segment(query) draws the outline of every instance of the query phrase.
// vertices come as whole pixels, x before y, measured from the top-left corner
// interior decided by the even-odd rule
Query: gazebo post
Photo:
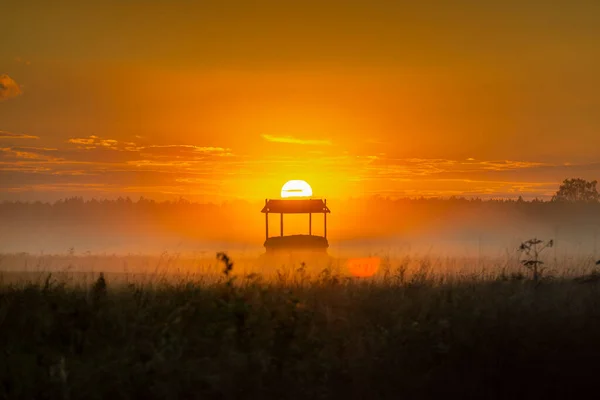
[[[280,236],[284,237],[283,236],[283,213],[280,213]]]
[[[309,213],[309,235],[312,235],[312,213]]]
[[[268,240],[269,236],[269,230],[268,215],[268,211],[266,211],[265,214],[265,226],[266,240]],[[268,203],[268,199],[265,199],[265,205],[266,207]]]
[[[328,213],[324,212],[324,238],[327,239],[327,214]],[[327,202],[326,198],[324,201],[325,208],[327,203]]]

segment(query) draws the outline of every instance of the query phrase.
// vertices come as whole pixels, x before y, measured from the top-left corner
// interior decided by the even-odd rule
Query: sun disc
[[[312,196],[312,189],[310,185],[306,181],[300,180],[290,180],[284,184],[281,190],[281,198],[300,197],[308,197]]]

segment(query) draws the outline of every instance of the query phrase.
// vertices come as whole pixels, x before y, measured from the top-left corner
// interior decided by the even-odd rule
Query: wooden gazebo
[[[326,251],[329,246],[327,239],[327,214],[331,212],[327,206],[327,201],[323,199],[282,199],[272,200],[266,199],[264,208],[260,212],[265,213],[265,240],[264,245],[268,252],[272,252],[278,250],[295,250]],[[292,235],[284,236],[284,214],[308,214],[309,219],[308,224],[308,235]],[[312,234],[312,214],[323,214],[324,218],[324,236],[317,236]],[[268,219],[270,213],[280,214],[280,236],[269,237],[269,224]]]

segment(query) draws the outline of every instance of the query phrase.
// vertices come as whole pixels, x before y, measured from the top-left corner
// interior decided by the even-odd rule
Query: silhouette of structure
[[[321,252],[326,252],[329,246],[327,238],[327,215],[330,211],[325,200],[319,199],[296,199],[274,200],[266,199],[264,207],[261,212],[265,214],[265,240],[264,245],[268,253],[272,253],[280,250],[301,250]],[[308,235],[292,235],[284,236],[284,214],[308,214],[309,218],[308,229]],[[312,214],[323,214],[324,232],[324,236],[312,235]],[[269,237],[269,214],[280,214],[280,236]]]

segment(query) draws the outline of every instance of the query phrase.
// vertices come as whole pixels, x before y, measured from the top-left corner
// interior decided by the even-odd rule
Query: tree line
[[[360,235],[371,237],[422,232],[447,233],[456,237],[484,232],[500,235],[528,235],[535,232],[553,232],[557,229],[575,235],[588,235],[600,228],[600,202],[595,182],[581,179],[567,179],[562,183],[553,197],[547,200],[500,199],[484,200],[476,198],[416,198],[394,199],[382,197],[360,198],[341,200],[327,200],[332,212],[328,229],[333,239]],[[38,236],[45,238],[55,235],[93,236],[103,234],[108,237],[125,236],[129,238],[165,234],[199,238],[227,239],[232,237],[252,241],[264,240],[264,215],[260,213],[263,203],[239,200],[217,204],[193,202],[183,199],[160,202],[144,198],[135,201],[129,198],[119,198],[115,200],[84,199],[78,196],[51,203],[37,202],[0,202],[0,246],[2,236],[15,242],[17,233],[26,241]],[[297,219],[298,233],[304,233],[304,220]],[[293,228],[294,218],[289,216],[289,226]]]

